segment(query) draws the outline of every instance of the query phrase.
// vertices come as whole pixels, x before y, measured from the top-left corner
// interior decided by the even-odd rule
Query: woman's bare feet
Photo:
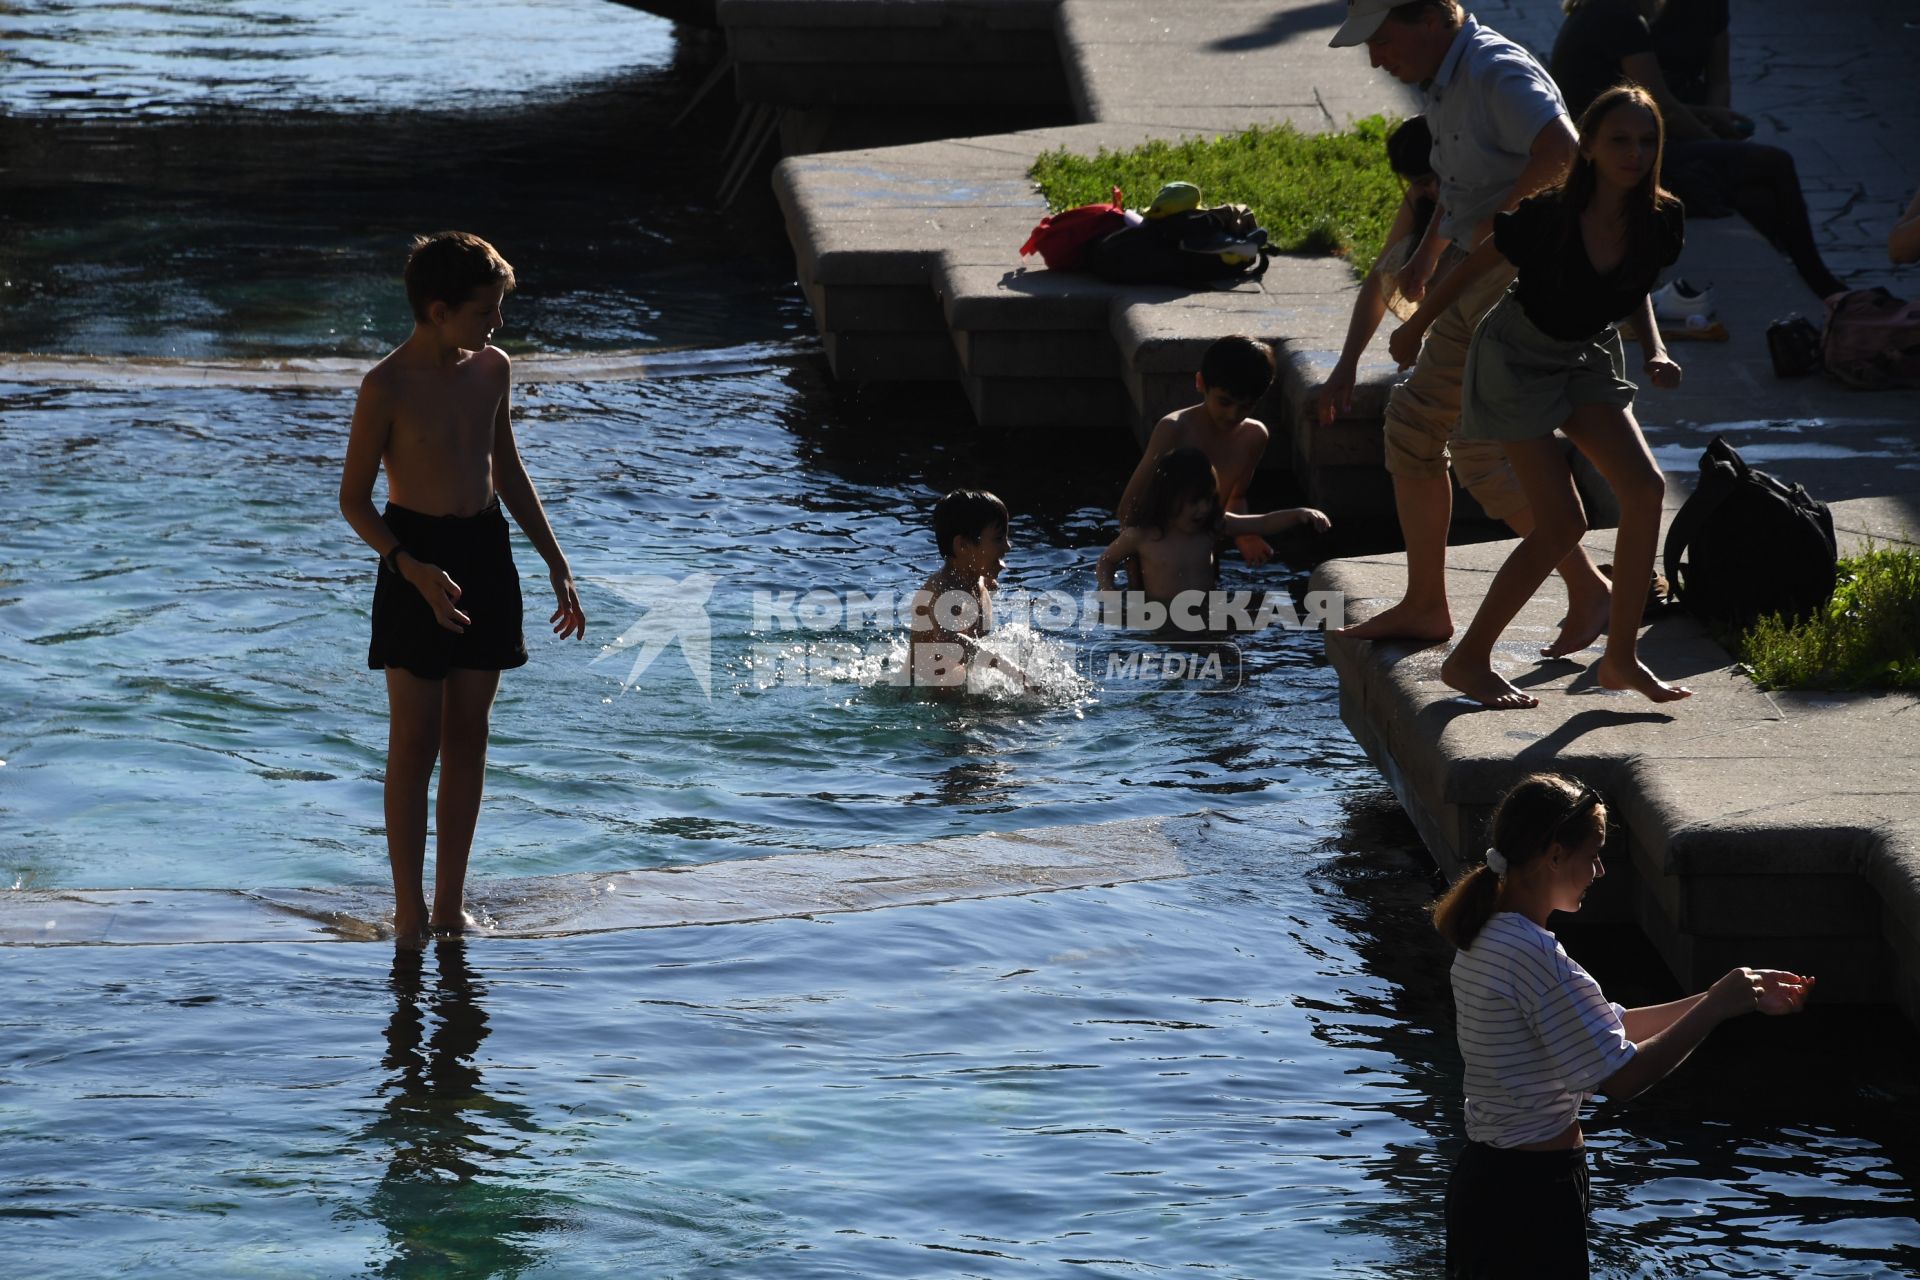
[[[1441,666],[1440,675],[1444,682],[1468,698],[1494,709],[1524,709],[1538,706],[1538,700],[1514,686],[1496,673],[1488,665],[1465,662],[1456,654],[1448,657]]]
[[[1452,638],[1455,629],[1444,601],[1437,609],[1411,606],[1407,601],[1401,601],[1378,614],[1361,622],[1337,629],[1332,634],[1363,640],[1406,639],[1437,643]]]
[[[1598,684],[1607,689],[1638,692],[1652,701],[1659,703],[1675,701],[1692,696],[1691,690],[1681,686],[1667,684],[1658,679],[1644,664],[1636,660],[1630,664],[1618,661],[1610,653],[1602,657],[1591,669]]]
[[[1561,620],[1559,633],[1554,642],[1538,650],[1543,657],[1554,658],[1565,657],[1588,647],[1607,631],[1611,605],[1609,595],[1600,595],[1578,608],[1570,607],[1566,616]]]

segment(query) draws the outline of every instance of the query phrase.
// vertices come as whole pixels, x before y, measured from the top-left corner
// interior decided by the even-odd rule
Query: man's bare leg
[[[500,680],[500,672],[453,669],[444,682],[439,748],[441,772],[437,798],[435,892],[430,925],[435,932],[462,932],[471,924],[464,911],[464,881],[483,792],[491,708]]]
[[[386,669],[390,708],[389,750],[384,788],[384,811],[395,896],[394,928],[398,942],[417,946],[427,931],[427,913],[422,884],[427,823],[428,791],[441,738],[442,681],[424,679],[398,667]]]
[[[1410,639],[1436,643],[1450,638],[1454,631],[1445,591],[1446,547],[1452,512],[1452,480],[1444,470],[1435,476],[1393,476],[1396,510],[1406,547],[1408,587],[1404,599],[1370,619],[1336,630],[1335,634],[1361,639]]]

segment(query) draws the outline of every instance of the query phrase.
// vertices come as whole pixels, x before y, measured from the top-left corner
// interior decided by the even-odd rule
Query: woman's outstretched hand
[[[1787,971],[1765,970],[1742,967],[1730,971],[1713,985],[1708,994],[1723,1017],[1730,1018],[1753,1011],[1775,1016],[1799,1012],[1816,980]]]
[[[1816,981],[1813,977],[1801,976],[1788,971],[1756,970],[1752,972],[1758,980],[1755,1007],[1761,1013],[1773,1016],[1795,1013],[1801,1010]]]

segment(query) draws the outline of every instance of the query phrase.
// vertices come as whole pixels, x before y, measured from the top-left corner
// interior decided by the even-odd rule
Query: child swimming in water
[[[944,561],[912,599],[911,682],[917,687],[941,690],[963,689],[977,682],[975,657],[983,668],[997,668],[1024,686],[1026,675],[1007,659],[984,651],[980,643],[993,629],[993,596],[1010,547],[1008,532],[1010,515],[1002,499],[989,491],[965,489],[950,492],[936,504],[933,514],[936,542]]]
[[[1326,514],[1313,508],[1282,509],[1257,515],[1242,515],[1224,511],[1216,470],[1201,449],[1188,447],[1171,450],[1159,459],[1134,512],[1135,523],[1128,525],[1102,555],[1096,567],[1101,591],[1115,591],[1115,575],[1122,564],[1137,556],[1140,580],[1129,585],[1153,602],[1168,603],[1183,592],[1212,590],[1216,579],[1215,548],[1222,537],[1271,534],[1306,525],[1318,533],[1331,527]]]
[[[1214,340],[1203,355],[1195,383],[1202,401],[1167,415],[1155,427],[1117,506],[1116,515],[1123,527],[1137,520],[1138,508],[1159,460],[1177,448],[1200,448],[1217,469],[1226,511],[1245,513],[1245,495],[1269,442],[1269,429],[1251,414],[1267,393],[1275,377],[1276,360],[1269,344],[1237,333]],[[1248,565],[1265,565],[1274,551],[1259,535],[1238,535],[1235,541]]]

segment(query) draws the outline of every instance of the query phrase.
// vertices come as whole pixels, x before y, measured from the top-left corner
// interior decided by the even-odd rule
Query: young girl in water
[[[1305,525],[1321,532],[1331,526],[1325,513],[1311,508],[1284,509],[1257,515],[1240,515],[1224,511],[1216,471],[1200,448],[1172,449],[1158,461],[1135,513],[1136,524],[1126,526],[1101,557],[1096,567],[1101,591],[1115,590],[1115,572],[1130,558],[1137,557],[1140,580],[1129,585],[1150,600],[1166,604],[1185,591],[1208,592],[1215,586],[1215,549],[1220,540],[1248,534],[1266,535]]]
[[[1534,513],[1535,525],[1498,571],[1476,615],[1440,670],[1445,682],[1474,700],[1496,708],[1532,707],[1538,703],[1492,670],[1491,651],[1500,634],[1587,530],[1584,513],[1556,427],[1600,469],[1621,505],[1610,612],[1593,620],[1580,648],[1606,630],[1607,646],[1593,673],[1604,688],[1636,690],[1657,703],[1686,698],[1690,690],[1662,682],[1638,660],[1637,637],[1657,539],[1665,483],[1631,411],[1634,394],[1615,321],[1633,314],[1641,337],[1645,375],[1656,387],[1677,387],[1682,370],[1669,359],[1653,317],[1649,291],[1662,268],[1676,261],[1683,243],[1683,207],[1658,185],[1664,134],[1659,110],[1643,89],[1627,84],[1602,93],[1580,118],[1578,155],[1564,185],[1538,194],[1495,218],[1493,235],[1431,291],[1412,319],[1392,336],[1389,349],[1404,366],[1415,361],[1424,331],[1470,281],[1505,257],[1519,269],[1510,291],[1485,317],[1474,335],[1463,377],[1462,436],[1501,442]]]
[[[1495,807],[1485,862],[1464,875],[1432,910],[1436,928],[1458,951],[1451,972],[1464,1074],[1467,1145],[1453,1172],[1446,1200],[1446,1276],[1546,1279],[1587,1276],[1587,1173],[1579,1110],[1595,1091],[1617,1101],[1632,1097],[1674,1070],[1719,1022],[1753,1011],[1776,1015],[1799,1011],[1815,980],[1784,971],[1733,969],[1704,993],[1662,1005],[1628,1010],[1608,1001],[1593,978],[1570,958],[1546,925],[1553,911],[1577,912],[1591,883],[1606,873],[1599,856],[1607,830],[1607,808],[1593,789],[1563,776],[1537,773],[1518,782]]]

